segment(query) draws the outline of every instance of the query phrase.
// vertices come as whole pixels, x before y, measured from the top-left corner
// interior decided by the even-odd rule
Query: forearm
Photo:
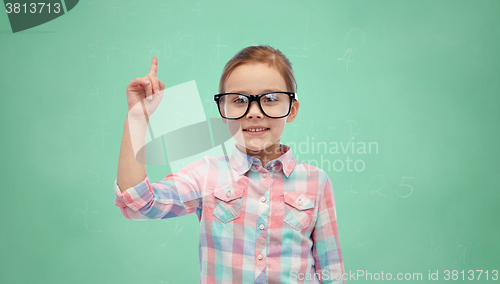
[[[138,184],[143,181],[146,176],[146,165],[138,161],[145,161],[145,149],[138,151],[145,145],[147,129],[147,122],[144,118],[142,121],[134,119],[130,120],[128,114],[125,120],[123,133],[118,163],[117,180],[117,184],[122,192],[133,186]]]

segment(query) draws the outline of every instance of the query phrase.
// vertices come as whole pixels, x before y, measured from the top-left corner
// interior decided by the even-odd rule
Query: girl
[[[156,77],[157,59],[153,58],[150,73],[144,77],[132,80],[127,87],[127,98],[129,110],[126,118],[120,153],[117,178],[114,185],[115,193],[115,203],[127,219],[163,219],[196,213],[200,223],[199,251],[200,283],[345,283],[342,257],[337,227],[334,194],[331,181],[323,170],[296,160],[289,146],[279,143],[286,124],[294,121],[299,108],[293,71],[290,62],[280,51],[268,46],[250,46],[238,52],[226,65],[220,80],[219,93],[213,97],[223,119],[236,142],[231,153],[217,158],[206,156],[158,182],[151,183],[146,172],[146,166],[136,160],[132,145],[144,145],[148,119],[161,101],[165,85]]]

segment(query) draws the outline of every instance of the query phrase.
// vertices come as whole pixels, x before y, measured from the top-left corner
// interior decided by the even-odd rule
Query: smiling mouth
[[[260,128],[256,129],[243,129],[243,131],[254,132],[260,132],[265,131],[271,129],[269,128]]]

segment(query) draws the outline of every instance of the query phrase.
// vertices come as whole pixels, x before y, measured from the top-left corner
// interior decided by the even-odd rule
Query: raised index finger
[[[156,57],[154,56],[152,60],[152,62],[150,70],[150,74],[153,74],[156,78],[157,71],[158,61]]]

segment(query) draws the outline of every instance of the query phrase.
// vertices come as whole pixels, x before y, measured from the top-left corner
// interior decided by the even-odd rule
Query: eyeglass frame
[[[291,111],[292,104],[294,100],[298,101],[298,98],[297,93],[291,92],[276,91],[272,92],[269,92],[257,95],[251,95],[240,93],[226,93],[218,94],[214,95],[214,100],[218,108],[218,110],[222,118],[231,120],[235,120],[243,118],[248,112],[253,101],[256,101],[262,113],[267,117],[276,119],[285,117],[289,115]],[[260,98],[265,95],[271,94],[273,93],[282,93],[287,94],[290,98],[289,110],[288,110],[287,114],[279,117],[273,117],[269,116],[266,112],[264,112],[260,102]],[[247,97],[249,101],[247,108],[247,109],[243,115],[237,118],[228,118],[222,115],[222,114],[219,103],[220,99],[223,95],[231,95],[229,94],[241,95]]]

